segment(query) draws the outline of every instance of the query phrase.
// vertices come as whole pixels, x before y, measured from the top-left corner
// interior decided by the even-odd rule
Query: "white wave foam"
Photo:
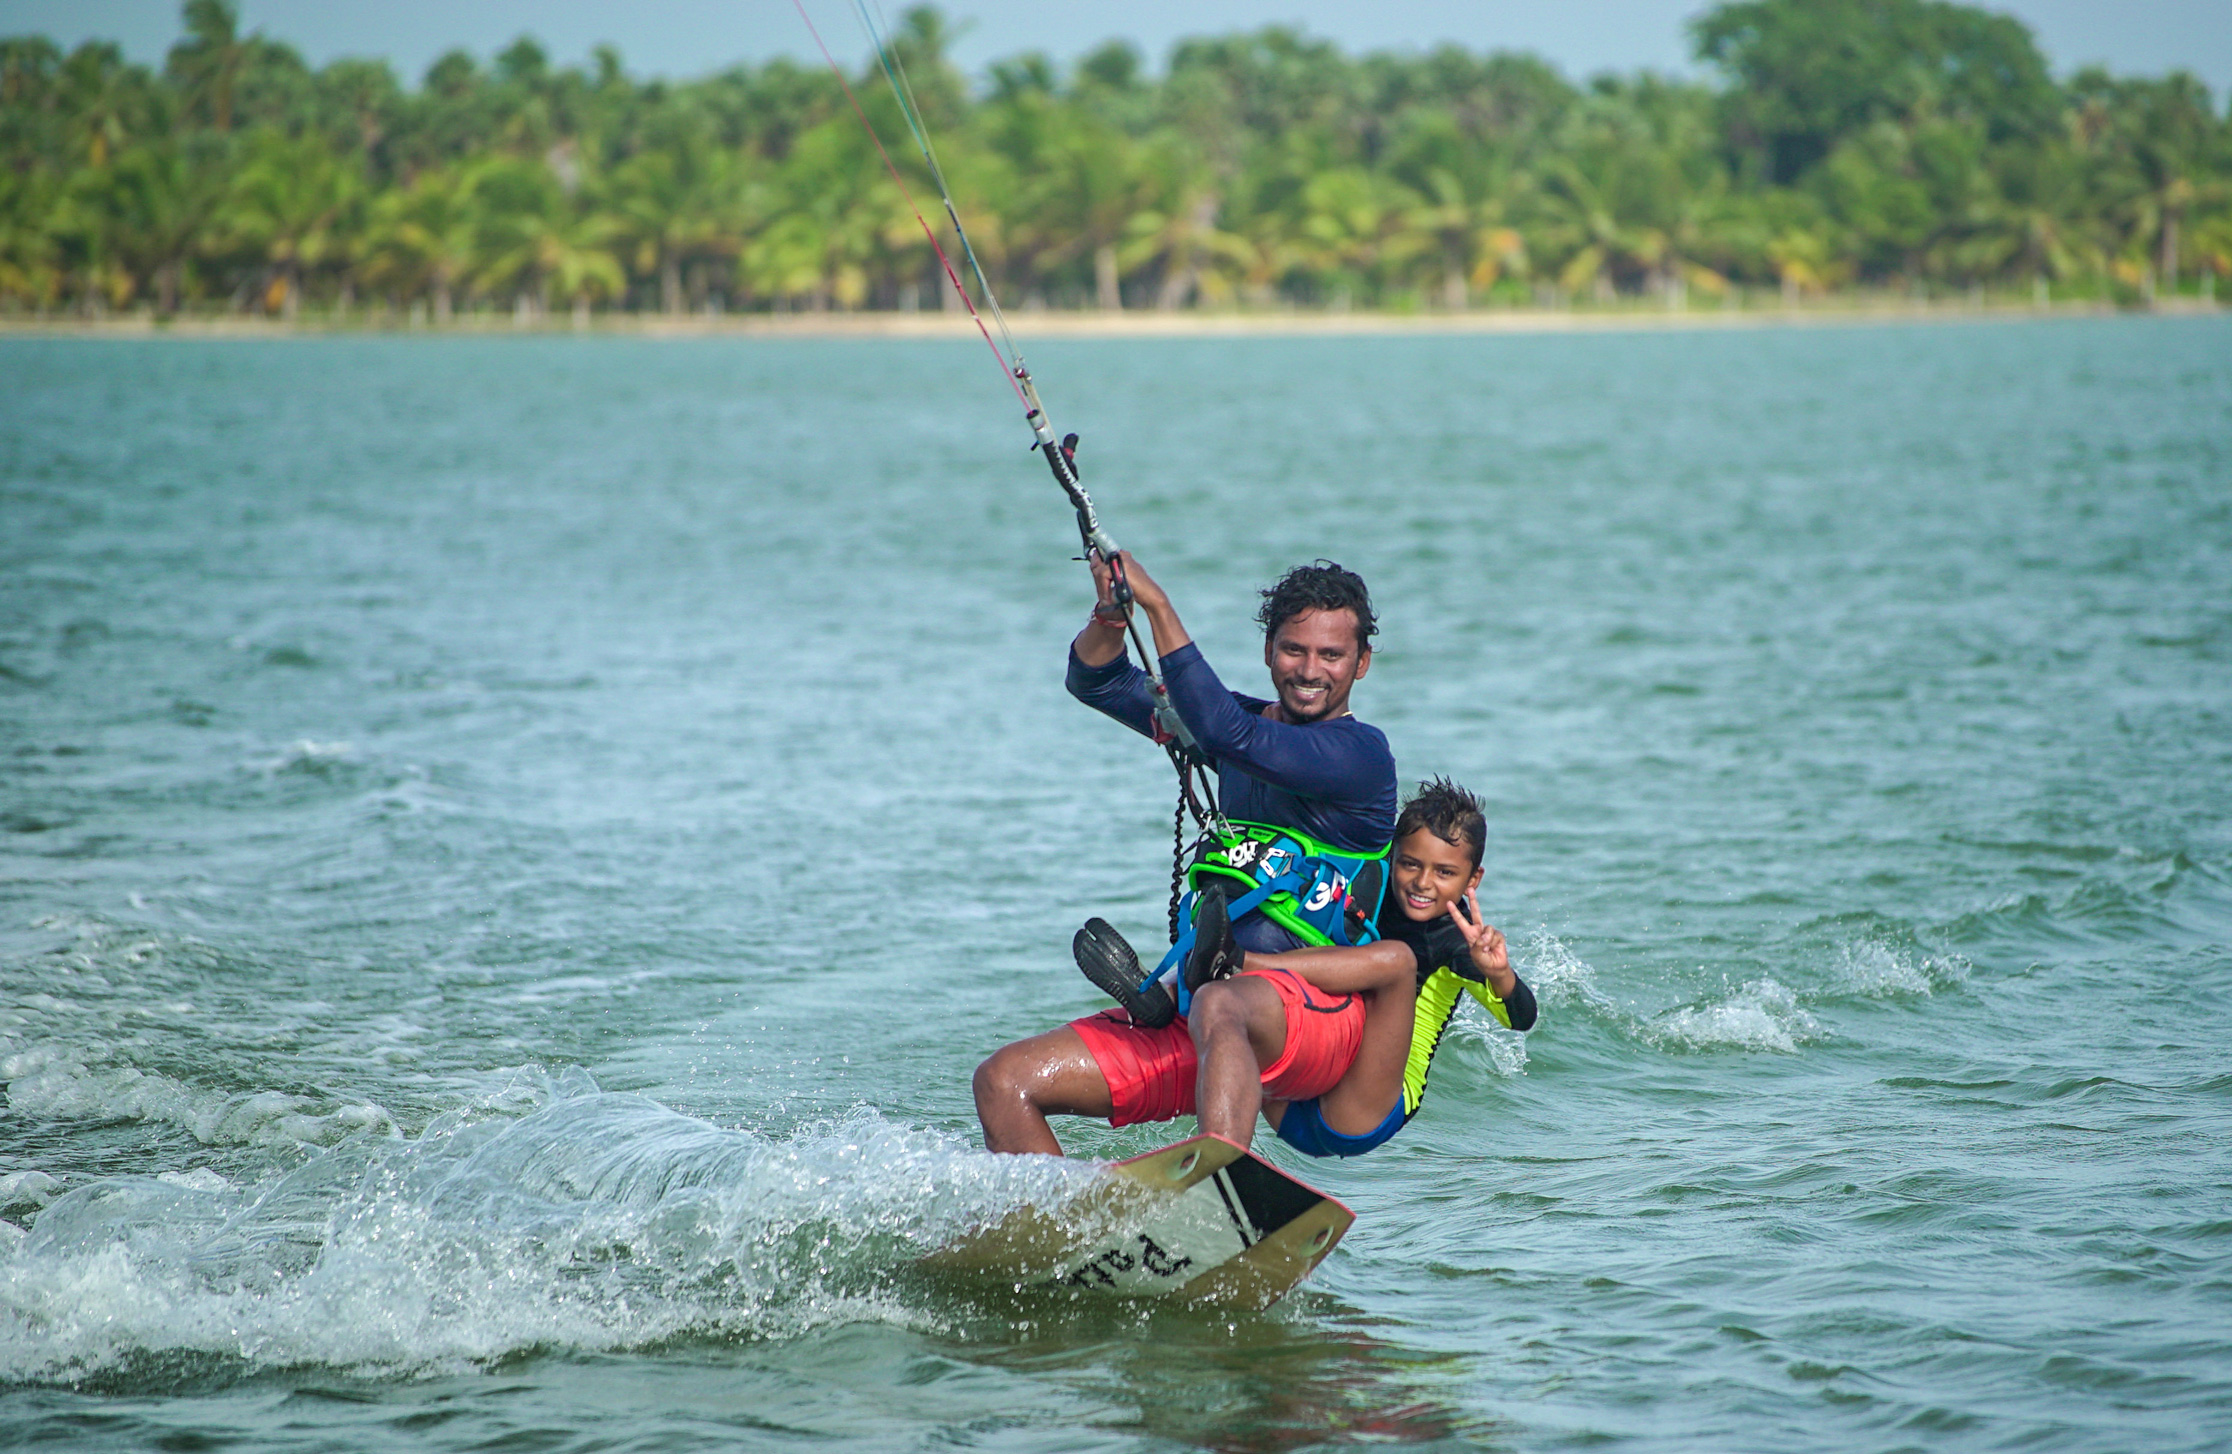
[[[1523,1075],[1527,1064],[1526,1036],[1507,1028],[1494,1020],[1485,1009],[1468,1001],[1461,1007],[1459,1016],[1450,1027],[1450,1038],[1483,1046],[1489,1057],[1492,1070],[1497,1076],[1507,1078]]]
[[[1096,1178],[1090,1164],[974,1152],[948,1136],[896,1127],[867,1110],[779,1141],[710,1125],[638,1096],[602,1094],[578,1072],[560,1080],[562,1097],[517,1120],[449,1112],[414,1141],[355,1139],[262,1188],[234,1188],[207,1171],[113,1179],[78,1187],[41,1212],[28,1237],[0,1239],[0,1380],[70,1380],[139,1356],[189,1351],[273,1366],[311,1362],[383,1374],[444,1372],[543,1344],[605,1351],[688,1333],[774,1337],[829,1323],[870,1319],[926,1326],[936,1318],[905,1298],[902,1268],[929,1247],[1021,1203],[1052,1204]]]
[[[1865,940],[1842,945],[1834,972],[1842,989],[1871,999],[1933,994],[1934,989],[1966,980],[1969,966],[1964,957],[1952,954],[1917,956],[1909,950],[1874,940]]]
[[[1513,963],[1535,993],[1540,1007],[1545,1008],[1577,1005],[1601,1013],[1617,1014],[1618,1007],[1598,986],[1594,969],[1559,938],[1539,927],[1515,953]]]
[[[0,1077],[8,1081],[9,1114],[23,1118],[149,1121],[180,1126],[205,1145],[297,1144],[323,1146],[363,1133],[393,1137],[399,1128],[391,1114],[373,1102],[341,1103],[277,1091],[227,1093],[197,1089],[166,1075],[128,1066],[88,1064],[81,1052],[67,1046],[32,1045],[0,1059]]]
[[[275,757],[261,761],[255,765],[266,774],[294,772],[322,772],[335,765],[351,761],[355,755],[352,743],[345,741],[321,741],[305,738],[296,741]]]
[[[0,1210],[22,1207],[43,1207],[59,1193],[61,1184],[56,1178],[35,1169],[26,1169],[0,1175]]]
[[[1621,1031],[1663,1049],[1741,1049],[1789,1052],[1825,1033],[1816,1018],[1801,1006],[1795,992],[1770,977],[1751,981],[1716,998],[1674,1008],[1650,1019],[1634,1007],[1619,1003],[1600,989],[1594,968],[1548,930],[1537,930],[1514,958],[1546,1011],[1551,1007],[1577,1007]]]
[[[1793,991],[1769,977],[1747,982],[1718,1002],[1676,1008],[1646,1028],[1647,1036],[1659,1044],[1694,1049],[1738,1049],[1795,1052],[1799,1045],[1822,1034],[1818,1021],[1799,1004]]]
[[[1512,964],[1535,993],[1539,1008],[1579,1004],[1601,1010],[1613,1010],[1612,1002],[1596,987],[1593,969],[1559,939],[1539,928],[1523,947],[1513,947]],[[1501,1077],[1523,1076],[1528,1060],[1525,1035],[1500,1025],[1480,1006],[1464,997],[1449,1032],[1453,1037],[1486,1047],[1494,1073]]]
[[[219,1089],[132,1064],[158,1037],[176,1035],[171,1045],[200,1048],[226,1036],[225,1010],[200,1004],[210,946],[193,938],[71,915],[49,915],[36,920],[33,927],[69,935],[69,941],[9,970],[21,974],[21,987],[0,1010],[0,1081],[7,1082],[9,1116],[25,1118],[152,1122],[182,1127],[206,1145],[329,1145],[358,1134],[394,1136],[395,1118],[375,1102],[274,1090]],[[361,1057],[377,1054],[406,1028],[390,1020],[333,1033],[350,1035],[349,1053]],[[265,1007],[313,1023],[331,1018],[330,1006],[306,1002]]]

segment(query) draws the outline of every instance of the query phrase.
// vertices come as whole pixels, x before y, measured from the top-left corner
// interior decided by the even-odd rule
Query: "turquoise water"
[[[1493,1448],[2205,1450],[2232,1433],[2232,327],[2212,319],[1729,333],[1044,343],[1030,355],[1115,532],[1159,572],[1228,681],[1258,684],[1251,592],[1288,562],[1329,553],[1373,581],[1386,631],[1358,709],[1389,732],[1406,776],[1454,773],[1491,804],[1487,902],[1544,1003],[1531,1036],[1460,1023],[1417,1122],[1362,1162],[1294,1166],[1358,1210],[1356,1231],[1303,1291],[1264,1316],[1137,1309],[939,1283],[912,1264],[955,1227],[1074,1185],[1078,1168],[975,1151],[967,1076],[989,1048],[1093,1007],[1066,943],[1093,912],[1148,940],[1161,918],[1173,795],[1160,756],[1062,694],[1061,651],[1090,604],[1066,515],[979,343],[516,339],[0,342],[0,1444],[259,1449],[1284,1449],[1368,1441]],[[1169,1136],[1074,1126],[1073,1150],[1113,1156]]]

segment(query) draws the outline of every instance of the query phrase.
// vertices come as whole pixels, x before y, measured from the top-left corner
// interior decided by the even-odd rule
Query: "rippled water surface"
[[[1369,1441],[1494,1448],[2206,1450],[2232,1441],[2232,326],[2206,319],[1661,335],[1043,343],[1031,355],[1114,530],[1159,571],[1227,680],[1253,688],[1252,590],[1291,561],[1333,554],[1373,581],[1386,631],[1358,708],[1389,731],[1406,777],[1453,773],[1492,805],[1487,901],[1545,1006],[1531,1036],[1459,1024],[1417,1122],[1364,1161],[1293,1165],[1358,1209],[1359,1225],[1310,1285],[1270,1314],[1225,1317],[942,1284],[915,1259],[964,1224],[1073,1187],[1083,1167],[976,1151],[967,1076],[992,1046],[1093,1007],[1066,943],[1090,912],[1149,939],[1160,919],[1172,796],[1160,756],[1062,694],[1061,652],[1089,604],[1067,517],[979,344],[535,339],[0,342],[0,1444],[289,1449],[1291,1448]],[[1073,1150],[1128,1154],[1169,1134],[1074,1126]]]

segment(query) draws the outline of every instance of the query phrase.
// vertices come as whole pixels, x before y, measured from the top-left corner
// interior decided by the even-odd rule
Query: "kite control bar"
[[[1080,482],[1075,460],[1079,437],[1074,431],[1056,442],[1042,410],[1034,407],[1027,416],[1038,439],[1033,447],[1044,454],[1055,478],[1073,505],[1082,542],[1088,558],[1097,556],[1110,568],[1112,601],[1124,612],[1126,628],[1136,640],[1138,634],[1130,619],[1133,598],[1118,545],[1100,523],[1091,499]],[[1187,754],[1192,762],[1206,761],[1189,729],[1177,712],[1146,645],[1141,641],[1138,648],[1145,664],[1157,742]],[[1027,375],[1022,376],[1025,388],[1036,400]]]

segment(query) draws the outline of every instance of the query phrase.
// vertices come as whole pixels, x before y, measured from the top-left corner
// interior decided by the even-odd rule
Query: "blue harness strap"
[[[1155,967],[1142,981],[1143,985],[1170,973],[1174,975],[1172,987],[1179,1017],[1185,1016],[1190,1010],[1191,993],[1183,983],[1183,974],[1175,972],[1190,952],[1195,942],[1192,908],[1195,896],[1189,892],[1181,902],[1179,936]]]
[[[1257,884],[1253,889],[1227,904],[1229,919],[1236,920],[1256,910],[1273,895],[1280,893],[1298,893],[1305,886],[1299,874],[1290,871],[1277,877]],[[1195,936],[1193,909],[1198,896],[1196,892],[1187,894],[1181,903],[1181,929],[1179,937],[1143,983],[1158,978],[1183,962],[1194,946]],[[1188,1013],[1192,996],[1181,975],[1175,985],[1178,1013],[1182,1016]]]
[[[1240,825],[1253,833],[1213,849],[1226,858],[1220,865],[1198,860],[1188,876],[1191,889],[1179,903],[1179,935],[1141,985],[1170,974],[1179,1015],[1188,1014],[1192,995],[1177,970],[1195,946],[1194,910],[1205,880],[1235,886],[1245,881],[1247,889],[1228,903],[1228,917],[1235,922],[1252,913],[1265,913],[1279,927],[1308,941],[1345,947],[1376,938],[1376,917],[1385,877],[1372,880],[1371,902],[1361,907],[1360,933],[1352,938],[1348,925],[1349,894],[1360,867],[1374,863],[1385,855],[1347,855],[1269,825]]]

